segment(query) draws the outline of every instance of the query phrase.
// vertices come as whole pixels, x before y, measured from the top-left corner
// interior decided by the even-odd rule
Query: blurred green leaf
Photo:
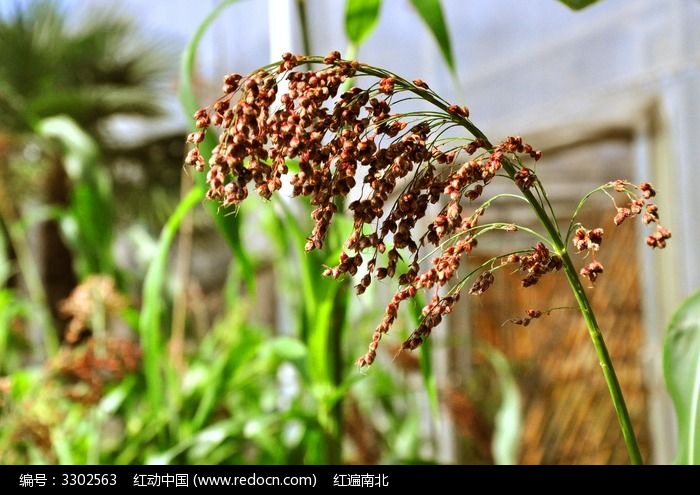
[[[19,316],[27,314],[29,308],[27,302],[17,297],[14,291],[7,289],[0,289],[0,377],[3,373],[7,373],[11,368],[12,363],[10,357],[17,359],[17,356],[9,356],[6,354],[10,340],[13,320]]]
[[[439,401],[437,384],[433,370],[431,349],[432,351],[432,344],[430,339],[426,339],[420,347],[420,371],[427,394],[432,413],[434,418],[437,418],[439,413]]]
[[[353,45],[358,46],[362,44],[375,28],[378,22],[382,4],[382,0],[347,0],[345,10],[345,27],[346,35]]]
[[[574,10],[580,10],[592,4],[597,2],[599,0],[558,0],[562,3],[566,5],[570,8]]]
[[[179,95],[181,104],[189,119],[199,107],[192,84],[194,73],[194,67],[197,51],[203,37],[210,26],[227,7],[237,2],[239,0],[222,0],[205,18],[198,26],[188,43],[183,53],[180,68],[180,83]]]
[[[432,352],[432,343],[431,339],[425,339],[423,343],[420,347],[420,369],[423,383],[427,393],[433,418],[438,418],[439,410],[439,399],[436,379],[433,371]],[[414,301],[410,306],[410,310],[412,317],[412,324],[413,328],[417,327],[420,323],[423,317],[421,311],[424,304],[424,297],[421,295],[416,295]]]
[[[284,201],[275,201],[277,215],[265,223],[271,228],[269,232],[274,242],[279,259],[287,260],[291,257],[298,260],[298,269],[281,268],[281,274],[288,279],[285,283],[294,293],[293,297],[298,306],[299,337],[307,346],[308,358],[303,361],[296,361],[304,384],[311,389],[318,404],[317,419],[326,436],[321,447],[326,454],[323,462],[339,462],[341,428],[340,423],[341,401],[349,385],[344,384],[344,360],[342,343],[347,324],[347,311],[351,294],[349,278],[338,281],[328,277],[323,277],[321,272],[324,265],[335,265],[339,256],[343,241],[339,233],[352,229],[350,220],[341,216],[334,218],[323,249],[305,253],[308,229],[305,223],[310,215],[311,205],[304,203],[305,209],[300,212],[293,212]],[[317,438],[310,434],[307,438]]]
[[[11,333],[11,326],[13,319],[24,311],[24,303],[17,298],[12,290],[2,288],[0,291],[0,375],[8,372],[9,368],[6,352]],[[12,275],[12,265],[7,255],[8,251],[8,245],[4,230],[0,226],[0,287],[3,287]]]
[[[139,321],[139,329],[143,351],[143,357],[147,386],[147,392],[153,408],[165,407],[164,399],[165,391],[161,370],[164,344],[162,337],[163,289],[165,280],[168,274],[168,261],[171,246],[181,223],[189,211],[203,200],[203,195],[201,189],[195,188],[180,202],[164,227],[160,237],[157,254],[149,267],[144,281],[142,310]]]
[[[76,444],[66,433],[62,428],[57,428],[52,430],[51,441],[53,450],[56,454],[59,465],[70,465],[77,464],[74,455]]]
[[[0,224],[0,286],[4,286],[7,281],[11,277],[13,268],[9,258],[7,254],[8,252],[8,240],[5,234],[4,228]]]
[[[411,0],[411,2],[416,9],[419,15],[434,36],[442,54],[444,60],[452,73],[456,75],[456,69],[448,30],[440,0]]]
[[[282,336],[274,339],[267,344],[271,349],[275,356],[284,361],[299,361],[305,358],[307,354],[306,346],[300,341],[294,338]]]
[[[69,213],[70,220],[75,222],[76,230],[68,229],[66,232],[78,258],[79,271],[82,276],[92,273],[113,273],[112,246],[112,233],[113,219],[111,189],[106,170],[99,166],[98,144],[69,117],[65,116],[45,118],[37,123],[36,130],[40,136],[58,140],[63,148],[63,164],[72,185]]]
[[[678,422],[678,450],[675,461],[679,464],[700,464],[700,291],[684,301],[674,314],[668,327],[664,345],[663,358],[663,367],[666,384],[673,401]]]
[[[11,388],[10,392],[12,399],[18,402],[25,398],[30,393],[34,390],[35,385],[38,385],[42,375],[42,370],[39,368],[25,368],[13,372],[10,376],[10,380]]]
[[[128,397],[133,392],[135,385],[135,375],[128,375],[122,382],[103,397],[100,401],[96,408],[99,414],[104,417],[108,417],[116,413]]]
[[[481,347],[496,373],[501,397],[501,402],[494,419],[494,430],[492,440],[492,452],[495,463],[501,465],[510,465],[517,464],[522,434],[522,403],[518,386],[506,357],[499,351],[492,347]]]
[[[260,371],[256,366],[262,363],[259,359],[261,344],[261,337],[255,335],[251,332],[244,332],[245,327],[243,322],[233,323],[236,319],[227,319],[218,326],[226,324],[226,331],[232,333],[230,342],[216,341],[220,345],[207,368],[207,376],[204,384],[206,385],[202,393],[194,416],[191,421],[192,428],[196,431],[203,427],[211,417],[217,405],[226,394],[227,386],[234,384],[240,385],[245,379],[243,375],[247,372]]]
[[[215,423],[199,431],[195,436],[190,447],[192,457],[196,459],[207,459],[212,451],[217,447],[223,443],[231,440],[231,436],[237,433],[236,424],[229,420]]]
[[[306,235],[299,225],[299,221],[288,207],[283,201],[276,202],[280,207],[282,214],[278,221],[277,225],[280,230],[277,237],[281,234],[287,237],[286,245],[293,249],[300,262],[300,272],[298,281],[301,286],[305,315],[311,315],[315,315],[317,306],[319,302],[317,296],[322,290],[320,285],[323,281],[320,276],[320,264],[314,267],[313,259],[318,254],[314,252],[307,254],[304,249],[306,241]],[[305,316],[304,321],[305,327],[309,326],[309,319]],[[282,253],[283,256],[289,256],[289,253]],[[308,332],[308,327],[303,332]]]

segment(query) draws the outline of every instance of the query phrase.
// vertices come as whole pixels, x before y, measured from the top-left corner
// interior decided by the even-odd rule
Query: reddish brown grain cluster
[[[520,325],[525,327],[529,325],[532,320],[540,318],[543,314],[543,312],[539,310],[533,309],[528,309],[526,312],[526,316],[521,318],[516,318],[509,320],[512,324]]]
[[[605,185],[602,189],[610,189],[625,196],[627,202],[625,206],[619,207],[615,198],[611,197],[617,212],[613,220],[615,225],[619,225],[627,219],[641,215],[643,224],[656,224],[656,231],[646,238],[646,244],[653,248],[665,248],[667,240],[671,238],[671,232],[659,224],[658,207],[652,200],[656,193],[651,184],[644,182],[638,185],[625,180],[616,180]],[[588,230],[580,225],[573,234],[572,242],[578,252],[585,252],[591,255],[591,261],[580,270],[580,275],[594,283],[604,271],[604,267],[600,261],[596,259],[595,253],[599,251],[603,238],[604,232],[602,228]]]
[[[127,338],[114,336],[110,328],[113,318],[117,317],[126,306],[126,301],[123,295],[118,292],[114,279],[105,275],[90,275],[60,304],[61,314],[71,318],[64,338],[68,345],[64,346],[52,362],[50,367],[56,377],[61,380],[66,396],[74,400],[90,404],[96,403],[102,396],[106,385],[120,382],[127,373],[135,371],[140,361],[141,353],[138,344]],[[107,328],[96,329],[93,325],[96,320]]]
[[[64,348],[56,358],[53,364],[53,369],[57,376],[64,382],[66,394],[70,399],[89,404],[93,404],[99,401],[103,395],[104,389],[107,384],[120,382],[127,373],[135,371],[139,364],[141,355],[139,346],[130,340],[110,337],[102,339],[89,339],[86,343],[75,348]]]
[[[78,286],[71,292],[70,296],[61,302],[59,308],[61,315],[70,318],[64,337],[69,344],[75,344],[92,330],[91,322],[97,315],[104,320],[117,316],[126,306],[126,298],[117,291],[115,280],[111,277],[104,275],[90,275]]]
[[[322,248],[334,215],[347,204],[354,225],[336,266],[325,269],[325,275],[337,278],[344,275],[358,276],[357,293],[363,293],[374,279],[397,277],[399,286],[374,334],[368,353],[357,361],[361,366],[374,362],[378,343],[397,318],[400,304],[424,290],[433,291],[431,300],[423,309],[423,320],[402,346],[414,350],[453,307],[467,278],[459,274],[461,260],[476,247],[483,207],[465,214],[464,205],[482,196],[485,187],[508,165],[508,174],[522,192],[539,184],[534,171],[521,163],[523,155],[537,161],[542,153],[514,136],[493,147],[483,136],[442,145],[442,131],[456,124],[473,130],[467,107],[446,103],[419,78],[411,82],[377,68],[342,59],[337,51],[324,58],[284,55],[280,63],[243,77],[232,73],[224,79],[224,95],[212,105],[198,111],[194,117],[199,130],[187,138],[194,145],[185,162],[203,172],[206,162],[198,147],[210,126],[220,127],[218,142],[208,162],[208,197],[227,207],[242,203],[252,186],[261,197],[268,198],[287,183],[294,196],[307,196],[314,208],[311,215],[315,224],[305,246],[307,251]],[[562,268],[562,259],[541,243],[509,260],[524,273],[523,286],[534,285],[544,274]],[[402,114],[393,109],[401,100],[421,98],[437,107],[437,112]],[[366,89],[355,87],[338,96],[342,83],[356,75],[371,76],[372,84]],[[483,294],[494,281],[490,270],[482,272],[470,288],[471,294]],[[422,272],[421,259],[425,246],[440,251]],[[319,70],[300,70],[301,63],[322,65]],[[290,172],[290,162],[299,168]]]
[[[534,285],[539,281],[541,277],[553,271],[557,271],[561,269],[563,265],[563,261],[559,255],[553,254],[547,246],[540,241],[532,250],[525,253],[517,254],[512,254],[505,258],[505,264],[513,264],[517,266],[521,273],[525,275],[521,280],[522,287],[529,287]]]

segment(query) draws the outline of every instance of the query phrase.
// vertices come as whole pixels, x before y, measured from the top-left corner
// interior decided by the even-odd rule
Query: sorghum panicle
[[[314,226],[305,246],[307,251],[322,248],[334,216],[345,202],[354,224],[336,266],[325,269],[326,276],[359,275],[356,291],[362,294],[375,279],[397,277],[399,285],[374,333],[368,352],[357,361],[361,366],[373,363],[379,341],[395,322],[401,303],[423,291],[432,291],[430,302],[423,309],[423,320],[404,343],[403,349],[415,349],[453,308],[467,279],[459,273],[462,259],[476,247],[484,207],[465,214],[464,207],[482,196],[486,186],[501,172],[505,159],[516,171],[511,178],[522,192],[540,184],[534,170],[523,165],[520,158],[541,159],[541,152],[513,136],[494,146],[479,137],[460,141],[439,139],[445,128],[468,123],[469,109],[445,102],[420,78],[411,82],[376,67],[342,59],[337,51],[324,58],[283,55],[282,61],[243,77],[233,73],[224,78],[223,97],[193,115],[198,129],[187,138],[194,146],[184,161],[199,171],[205,170],[205,160],[198,147],[211,125],[220,129],[218,143],[207,163],[208,198],[227,206],[237,205],[247,198],[250,187],[267,200],[287,182],[294,195],[310,198]],[[528,251],[503,257],[503,264],[515,264],[524,275],[522,286],[532,286],[545,274],[562,268],[562,259],[541,242]],[[642,184],[633,205],[618,210],[616,224],[643,211],[646,224],[658,220],[656,206],[645,202],[655,194],[650,185]],[[578,250],[598,251],[603,233],[601,229],[588,230],[578,229],[573,241]],[[403,114],[393,109],[404,97],[423,99],[437,106],[437,112]],[[492,271],[487,267],[471,286],[470,294],[482,294],[495,282]],[[338,96],[342,83],[357,75],[370,76],[373,83],[365,89],[354,87]],[[670,234],[662,227],[646,241],[654,247],[663,247]],[[424,271],[420,261],[426,249],[440,250]],[[593,281],[602,270],[592,262],[584,275]],[[630,186],[627,182],[610,186],[628,193]],[[321,65],[318,70],[301,70],[301,64]],[[289,161],[298,163],[298,170],[290,171]],[[514,231],[517,227],[508,225],[501,230]],[[419,231],[423,218],[428,227]]]

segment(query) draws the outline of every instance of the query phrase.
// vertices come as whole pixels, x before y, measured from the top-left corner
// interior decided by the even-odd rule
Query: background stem
[[[302,46],[305,55],[309,55],[312,51],[311,46],[311,41],[306,4],[306,0],[296,0],[296,6],[298,15]]]

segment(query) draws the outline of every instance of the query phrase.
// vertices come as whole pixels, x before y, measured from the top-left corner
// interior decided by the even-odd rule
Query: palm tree
[[[93,136],[106,154],[119,155],[120,149],[110,148],[110,141],[105,132],[105,122],[116,115],[156,116],[160,111],[160,97],[170,59],[163,49],[142,41],[134,26],[130,21],[111,12],[91,12],[80,25],[74,22],[73,15],[50,0],[36,0],[23,9],[16,5],[14,11],[6,18],[0,18],[0,142],[9,143],[0,154],[1,180],[7,183],[8,169],[13,150],[25,149],[28,141],[39,145],[41,159],[32,164],[32,180],[41,192],[42,200],[49,205],[66,206],[69,200],[70,185],[60,155],[55,146],[37,138],[33,128],[40,120],[50,116],[67,115]],[[49,221],[42,223],[39,234],[39,252],[40,266],[48,302],[56,319],[58,302],[66,297],[76,283],[71,254],[60,234],[57,222]],[[20,187],[3,196],[11,196],[15,206],[21,201]],[[6,230],[12,218],[1,218]]]
[[[75,28],[69,22],[70,15],[51,0],[33,1],[24,11],[18,7],[8,19],[0,19],[0,104],[3,111],[0,115],[0,126],[14,131],[31,132],[33,123],[38,119],[59,114],[69,115],[88,131],[95,132],[102,121],[115,115],[126,114],[153,116],[159,113],[158,86],[162,84],[166,65],[161,52],[139,41],[139,34],[132,23],[126,18],[99,12],[92,13],[85,23]]]

